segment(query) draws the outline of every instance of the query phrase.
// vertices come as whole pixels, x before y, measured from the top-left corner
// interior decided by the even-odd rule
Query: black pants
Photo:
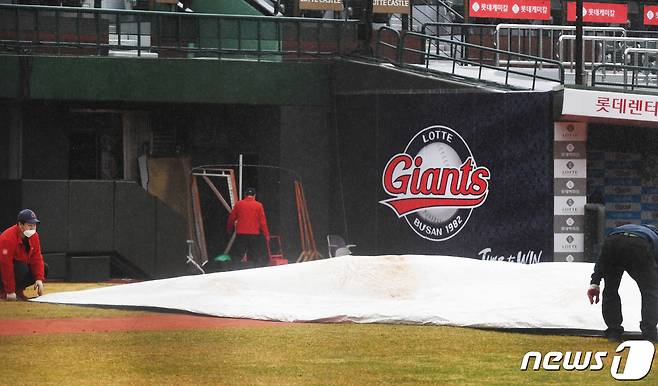
[[[640,324],[640,328],[644,337],[655,339],[658,320],[658,275],[656,269],[656,263],[650,242],[642,237],[632,237],[621,234],[615,234],[606,239],[602,249],[600,263],[603,270],[603,277],[605,284],[602,299],[602,312],[604,320],[608,328],[605,332],[607,336],[621,335],[624,330],[621,325],[623,321],[621,303],[618,290],[622,276],[625,270],[635,280],[640,290],[642,302],[641,312],[642,320]]]
[[[23,290],[29,286],[34,284],[36,280],[33,275],[28,265],[20,261],[14,260],[14,271],[16,290],[19,291]],[[48,275],[48,265],[44,262],[44,276],[47,277]]]
[[[257,235],[237,234],[236,238],[230,254],[232,262],[233,269],[249,268],[266,266],[269,260],[267,254],[264,235]],[[241,263],[242,257],[246,254],[247,258],[247,263],[245,264]]]

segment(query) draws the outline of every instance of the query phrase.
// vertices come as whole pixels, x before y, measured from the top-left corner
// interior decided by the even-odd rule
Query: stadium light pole
[[[576,46],[575,53],[576,57],[575,60],[576,68],[575,83],[578,85],[582,85],[587,84],[584,82],[583,59],[583,0],[576,0],[576,33],[575,42]]]

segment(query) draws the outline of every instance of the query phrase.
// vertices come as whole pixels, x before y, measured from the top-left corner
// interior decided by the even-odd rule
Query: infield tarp
[[[266,320],[377,323],[402,323],[501,328],[541,328],[600,330],[605,329],[601,314],[601,305],[590,305],[586,295],[593,263],[543,263],[531,265],[440,256],[405,255],[401,256],[348,256],[305,263],[151,281],[80,291],[48,294],[34,300],[41,302],[90,305],[135,306],[174,309],[215,316]],[[624,325],[627,331],[639,331],[640,311],[640,294],[635,282],[625,274],[620,291],[623,305]]]

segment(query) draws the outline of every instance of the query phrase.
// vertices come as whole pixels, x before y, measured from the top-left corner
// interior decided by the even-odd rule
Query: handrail
[[[600,86],[617,87],[622,87],[624,91],[632,91],[638,89],[645,89],[653,91],[658,91],[658,80],[656,72],[656,68],[621,65],[617,64],[598,64],[593,67],[592,72],[591,83],[592,87]],[[623,71],[624,77],[624,83],[622,84],[613,82],[608,79],[615,78],[603,76],[601,80],[597,80],[597,72],[602,68],[605,74],[606,68],[614,68],[616,73],[618,70]],[[628,72],[631,71],[631,83],[628,82]],[[644,85],[638,83],[641,79],[645,81]]]
[[[554,48],[556,32],[561,36],[565,36],[567,33],[575,35],[576,27],[565,25],[539,25],[517,24],[507,24],[503,23],[496,26],[496,36],[495,47],[502,49],[501,40],[501,31],[508,31],[506,40],[507,46],[504,48],[512,52],[512,31],[518,31],[517,43],[516,45],[520,53],[532,54],[533,48],[533,36],[536,36],[536,44],[538,55],[544,57],[544,32],[548,32],[550,40],[549,49],[550,59],[557,59]],[[597,27],[585,26],[583,29],[583,35],[601,33],[615,36],[619,33],[622,37],[626,35],[626,30],[621,27]],[[521,48],[524,42],[527,48],[525,52],[521,52]],[[527,41],[522,40],[522,35],[527,36]],[[498,56],[495,63],[500,64]]]
[[[402,59],[401,57],[400,33],[396,30],[386,26],[382,26],[377,32],[375,46],[375,50],[374,55],[376,59],[382,58],[380,55],[380,46],[381,46],[393,49],[395,52],[395,58],[392,63],[400,63]],[[384,31],[393,33],[395,37],[395,44],[391,44],[381,40],[381,36]]]
[[[473,37],[477,38],[479,45],[484,45],[485,41],[485,36],[489,36],[493,37],[495,33],[495,25],[487,24],[463,23],[443,23],[431,22],[422,24],[421,34],[439,37],[449,35],[451,40],[455,40],[456,36],[458,41],[473,43]],[[457,55],[463,57],[468,56],[468,52],[467,48],[463,47],[464,49],[460,51],[451,51],[450,56]],[[436,35],[428,33],[428,28],[431,27],[436,28]],[[449,30],[449,34],[443,35],[441,33],[442,28]],[[437,44],[435,52],[438,54],[441,48]],[[459,33],[454,33],[455,29],[459,31]]]
[[[658,31],[638,30],[627,30],[627,32],[626,36],[629,37],[653,37],[658,38]]]
[[[458,18],[458,20],[464,21],[465,20],[463,16],[457,11],[454,9],[443,0],[437,0],[439,3],[454,15]]]
[[[630,37],[623,37],[601,36],[583,36],[583,39],[586,40],[614,41],[625,42],[658,42],[658,38],[652,38]],[[560,40],[575,40],[576,37],[573,35],[564,35],[560,37]]]
[[[625,65],[632,65],[628,63],[631,55],[629,54],[640,54],[645,53],[643,60],[643,67],[652,67],[648,65],[648,58],[653,56],[654,60],[654,64],[653,68],[658,67],[658,49],[640,48],[628,48],[624,51]],[[633,55],[635,59],[633,66],[638,66],[638,59],[639,55]]]
[[[467,64],[479,67],[477,80],[483,81],[482,70],[484,68],[505,72],[505,81],[504,85],[508,87],[515,87],[510,82],[510,75],[515,75],[532,79],[532,85],[530,89],[535,90],[537,80],[543,80],[557,83],[564,84],[564,67],[557,61],[490,48],[443,38],[430,36],[413,32],[405,32],[400,39],[400,45],[398,49],[398,59],[396,65],[417,70],[422,69],[427,72],[443,72],[429,68],[430,59],[451,60],[453,64],[451,75],[463,78],[472,78],[455,72],[455,64]],[[538,66],[536,66],[532,74],[510,68],[510,66],[503,68],[483,63],[482,60],[478,61],[472,60],[468,58],[459,58],[443,56],[433,53],[428,49],[419,50],[414,48],[408,48],[407,41],[411,38],[418,38],[430,43],[433,41],[450,45],[495,54],[500,54],[517,57],[528,61],[533,60],[537,63],[542,62],[551,64],[558,68],[558,75],[559,79],[543,76],[537,73]],[[405,63],[405,53],[421,55],[426,58],[424,68],[411,64]],[[378,35],[378,40],[381,40],[381,35]],[[424,44],[429,48],[431,44]]]
[[[443,22],[452,22],[456,20],[460,22],[464,22],[464,17],[454,9],[444,0],[411,0],[411,3],[409,17],[409,30],[411,31],[415,30],[414,26],[414,22],[422,22],[415,16],[418,12],[425,18],[419,18],[425,20],[431,20],[435,17]],[[421,6],[436,7],[437,12],[435,16],[432,11],[429,15],[416,6]],[[401,21],[401,17],[395,14],[390,17]],[[441,8],[443,8],[447,11],[445,15],[437,11]],[[453,15],[452,19],[447,16]]]
[[[478,28],[483,30],[490,29],[495,32],[496,25],[490,24],[463,23],[452,23],[432,22],[422,23],[421,33],[426,34],[427,30],[427,27],[435,27],[440,28],[438,27],[463,28],[463,29],[470,28]]]
[[[645,49],[650,44],[658,47],[658,39],[652,38],[619,37],[597,36],[583,36],[583,46],[587,40],[592,42],[591,55],[591,62],[584,61],[585,65],[595,66],[597,64],[622,64],[617,62],[618,56],[622,55],[628,44],[632,44],[634,48],[644,48],[636,45],[645,45]],[[563,64],[567,64],[573,69],[575,60],[574,55],[574,44],[571,45],[569,60],[567,61],[564,53],[566,41],[571,41],[575,42],[575,36],[569,35],[564,35],[559,38],[559,50],[560,60]],[[607,45],[606,43],[612,43],[611,52]],[[596,43],[600,49],[597,57],[597,47]],[[583,51],[583,58],[586,54],[585,49]],[[612,62],[608,61],[609,56]]]
[[[339,55],[358,48],[357,21],[287,17],[231,15],[91,8],[0,4],[0,14],[3,18],[0,29],[5,31],[0,38],[0,50],[10,50],[26,54],[87,55],[99,56],[112,55],[124,56],[133,53],[140,57],[192,57],[196,56],[221,58],[227,55],[264,60],[278,60],[294,58],[298,60],[312,59],[317,56]],[[43,23],[44,18],[52,20],[51,24]],[[35,24],[33,30],[25,26]],[[129,32],[125,27],[133,27]]]
[[[570,25],[546,25],[524,24],[502,23],[497,25],[497,29],[515,29],[544,30],[554,30],[575,31],[577,27]],[[626,29],[622,27],[600,27],[584,26],[582,30],[587,31],[615,32],[626,32]]]
[[[433,17],[429,15],[424,11],[420,9],[418,9],[414,10],[414,8],[412,5],[409,16],[410,20],[410,26],[409,30],[413,32],[413,22],[419,20],[415,17],[417,13],[419,13],[427,19],[431,19]],[[431,4],[429,4],[425,3],[425,5],[431,6]],[[445,16],[441,15],[441,16],[445,18]]]

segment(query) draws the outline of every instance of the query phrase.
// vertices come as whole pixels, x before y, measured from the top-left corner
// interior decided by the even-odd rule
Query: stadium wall
[[[1,56],[0,61],[1,78],[0,98],[32,100],[139,103],[193,103],[271,105],[329,105],[331,101],[330,86],[330,64],[317,62],[296,62],[284,63],[276,62],[196,60],[165,59],[151,60],[136,60],[131,58],[77,57]]]
[[[171,60],[146,61],[99,58],[2,58],[3,79],[19,79],[0,92],[0,110],[8,117],[0,123],[1,149],[0,190],[5,198],[0,207],[4,225],[14,222],[16,208],[32,206],[54,225],[42,224],[46,252],[106,254],[110,252],[138,257],[131,263],[150,276],[159,277],[184,273],[186,222],[165,204],[140,188],[137,161],[154,134],[166,132],[176,139],[166,157],[189,156],[191,165],[235,163],[239,154],[245,154],[245,162],[281,166],[303,180],[318,249],[326,256],[326,234],[337,233],[358,245],[357,254],[416,253],[449,254],[479,258],[479,252],[489,247],[493,256],[531,255],[550,261],[552,252],[552,98],[550,93],[494,93],[459,84],[353,62],[295,63],[242,63]],[[414,133],[430,125],[445,125],[460,133],[472,151],[477,164],[491,168],[490,193],[482,207],[475,208],[461,231],[449,240],[437,242],[422,238],[389,208],[378,202],[388,198],[382,187],[382,173],[390,157],[403,151]],[[286,256],[293,260],[301,253],[291,173],[247,169],[245,186],[256,186],[267,210],[271,232],[282,235]],[[74,146],[77,133],[87,130],[115,134],[125,142],[122,163],[125,174],[106,181],[94,176],[76,182],[72,160],[81,151]],[[204,212],[211,257],[222,252],[226,244],[225,213],[218,206]],[[208,206],[215,199],[206,188],[201,197]],[[141,236],[121,233],[132,229],[145,230]],[[80,245],[80,238],[93,241],[94,246]]]

